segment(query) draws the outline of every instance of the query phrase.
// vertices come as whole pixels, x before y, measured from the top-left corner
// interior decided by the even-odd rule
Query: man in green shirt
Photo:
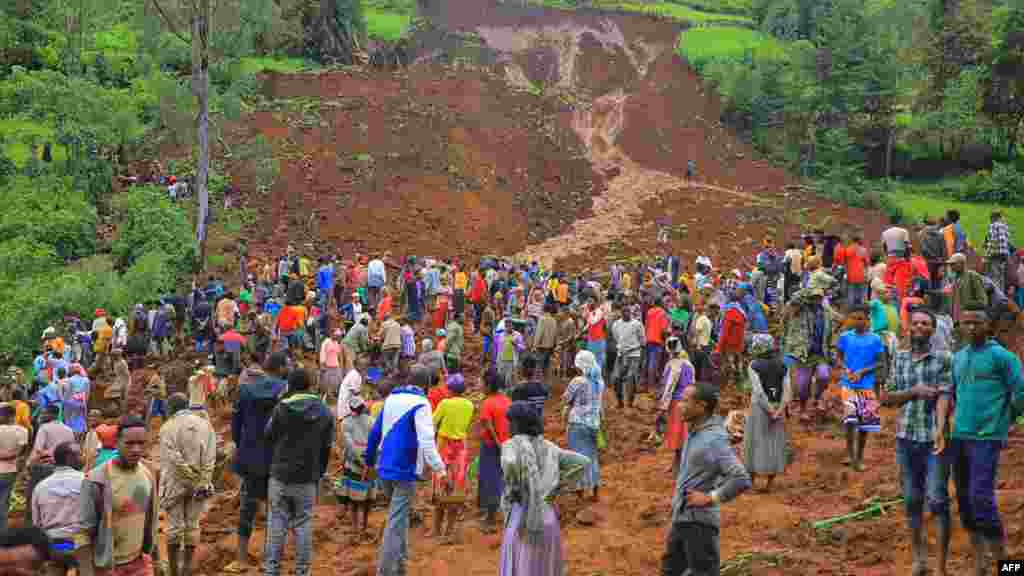
[[[963,310],[961,326],[967,345],[955,354],[953,364],[953,389],[942,392],[939,396],[935,437],[935,452],[940,455],[946,448],[944,430],[948,419],[951,396],[955,401],[954,420],[947,459],[953,466],[961,522],[970,535],[974,553],[976,575],[988,574],[993,563],[989,555],[995,560],[1005,559],[1005,532],[999,515],[995,494],[1000,452],[1006,444],[1010,423],[1024,408],[1024,380],[1019,359],[991,338],[991,326],[986,309],[974,307]]]

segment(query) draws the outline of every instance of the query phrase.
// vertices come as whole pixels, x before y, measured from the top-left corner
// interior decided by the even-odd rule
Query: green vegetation
[[[785,60],[789,58],[789,49],[786,44],[760,31],[743,28],[723,26],[710,26],[690,29],[680,34],[679,43],[680,53],[694,66],[700,69],[715,61],[723,61],[728,62],[741,60],[749,55],[757,61],[772,60]]]
[[[416,4],[414,0],[363,0],[362,5],[368,37],[379,40],[390,41],[396,41],[407,33],[416,15]]]
[[[979,250],[987,233],[991,212],[996,209],[1003,212],[1014,236],[1014,243],[1019,246],[1024,244],[1024,206],[999,206],[994,204],[953,201],[947,197],[931,195],[936,185],[907,185],[890,194],[897,206],[908,221],[918,223],[925,217],[938,217],[953,208],[961,213],[961,222],[970,240]],[[959,181],[954,179],[945,185],[959,185]]]
[[[583,7],[602,10],[633,12],[655,16],[684,23],[697,24],[729,24],[741,26],[753,26],[752,20],[748,17],[735,14],[711,12],[695,9],[685,4],[669,2],[634,2],[619,0],[594,0],[590,2],[583,3],[576,0],[528,0],[532,3],[565,10],[571,10]]]
[[[244,75],[248,75],[257,74],[263,72],[292,73],[300,73],[317,67],[315,63],[301,58],[255,56],[253,57],[246,57],[241,59],[240,72]]]
[[[723,99],[723,116],[768,156],[802,175],[823,192],[850,204],[883,208],[888,201],[877,191],[891,188],[883,179],[906,180],[943,180],[943,184],[928,192],[954,199],[1006,204],[1024,204],[1024,161],[1017,146],[1024,130],[1024,34],[1024,7],[999,0],[958,0],[954,11],[942,0],[908,3],[889,0],[752,0],[749,12],[733,4],[729,9],[752,16],[757,31],[721,25],[687,30],[680,37],[679,51],[717,90]]]

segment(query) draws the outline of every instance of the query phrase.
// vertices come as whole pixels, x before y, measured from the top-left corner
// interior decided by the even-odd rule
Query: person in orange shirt
[[[664,347],[665,337],[671,327],[669,317],[663,306],[662,300],[658,297],[647,311],[645,321],[647,351],[645,372],[646,376],[645,386],[649,391],[657,388],[660,384],[661,367],[664,354]]]
[[[851,309],[867,302],[867,269],[869,265],[869,255],[867,250],[862,244],[861,236],[855,235],[845,250],[845,259],[848,305]]]
[[[381,321],[392,313],[393,305],[393,300],[390,291],[387,287],[383,287],[381,293],[381,298],[376,310],[376,320]]]
[[[454,274],[454,282],[453,303],[456,316],[460,318],[464,316],[466,293],[468,289],[469,276],[460,266]]]
[[[282,348],[289,351],[301,349],[302,343],[302,335],[301,330],[305,323],[307,312],[305,306],[298,305],[296,306],[286,306],[282,308],[277,317],[275,343],[281,342]]]

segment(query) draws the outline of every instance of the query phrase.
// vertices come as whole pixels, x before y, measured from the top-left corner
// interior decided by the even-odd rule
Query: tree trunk
[[[199,270],[205,269],[207,222],[209,211],[208,178],[209,170],[209,74],[208,40],[210,17],[210,0],[200,0],[198,12],[192,14],[191,30],[192,34],[192,89],[198,103],[197,131],[199,146],[198,168],[195,183],[198,205],[196,225],[196,239],[199,245]]]
[[[885,162],[884,177],[887,179],[891,177],[892,163],[892,159],[895,136],[895,130],[890,127],[888,131],[888,136],[886,142],[886,153]]]

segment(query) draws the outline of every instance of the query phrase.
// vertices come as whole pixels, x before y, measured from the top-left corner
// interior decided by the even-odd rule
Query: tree
[[[319,14],[315,18],[315,30],[309,36],[311,43],[308,50],[309,56],[322,63],[336,63],[346,65],[355,64],[355,54],[360,51],[366,36],[366,25],[359,0],[320,0]]]
[[[997,28],[990,73],[983,83],[982,89],[983,95],[982,110],[1004,133],[1007,149],[1007,158],[1013,158],[1021,130],[1024,129],[1024,7],[1012,9]]]
[[[196,98],[197,109],[196,120],[196,135],[199,145],[199,156],[196,177],[193,181],[199,206],[196,217],[196,240],[200,248],[200,262],[206,262],[206,230],[210,212],[210,68],[215,57],[227,58],[238,55],[240,46],[253,35],[248,18],[240,17],[248,13],[246,2],[218,1],[215,10],[211,0],[150,0],[160,19],[173,36],[190,48],[191,58],[191,76],[189,80],[191,92]],[[215,46],[213,32],[216,26],[219,32]]]

